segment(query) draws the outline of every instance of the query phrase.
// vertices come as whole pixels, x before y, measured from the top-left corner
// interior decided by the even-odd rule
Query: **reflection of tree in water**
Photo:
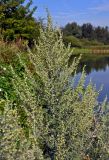
[[[101,56],[103,57],[89,58],[87,58],[81,59],[80,64],[79,64],[77,72],[80,73],[78,72],[82,72],[83,67],[86,66],[85,69],[86,73],[89,74],[94,70],[97,71],[105,71],[107,66],[109,66],[109,57],[105,57]],[[73,56],[70,60],[70,64],[71,63],[74,57]]]

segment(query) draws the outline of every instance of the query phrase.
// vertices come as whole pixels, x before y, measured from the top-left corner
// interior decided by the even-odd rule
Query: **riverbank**
[[[93,55],[109,55],[109,45],[104,45],[102,46],[94,46],[88,47],[78,48],[74,48],[74,53],[73,51],[74,55],[79,55],[80,54],[88,56]]]

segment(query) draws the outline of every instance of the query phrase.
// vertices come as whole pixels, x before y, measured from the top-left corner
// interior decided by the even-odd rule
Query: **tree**
[[[108,27],[101,27],[99,26],[95,28],[95,33],[97,40],[101,42],[108,43],[109,32]]]
[[[65,36],[70,36],[70,35],[74,36],[78,38],[81,38],[82,33],[81,30],[80,26],[75,22],[71,22],[73,23],[68,23],[62,30]]]
[[[83,24],[82,26],[79,25],[75,22],[71,22],[73,23],[69,23],[60,29],[62,30],[64,36],[73,36],[80,39],[84,39],[85,37],[86,41],[89,40],[89,41],[94,40],[96,43],[97,41],[105,44],[108,44],[109,40],[109,28],[108,26],[104,27],[99,26],[97,27],[94,26],[90,23]]]
[[[89,40],[94,39],[94,27],[89,23],[85,24],[83,24],[81,28],[82,28],[82,37],[84,38],[88,38]]]
[[[34,7],[31,11],[30,9],[31,3],[32,5],[32,0],[29,0],[29,1],[24,7],[23,3],[26,1],[24,0],[0,0],[0,30],[2,35],[4,39],[5,40],[9,40],[7,41],[13,40],[24,39],[31,40],[35,38],[37,41],[37,37],[39,36],[38,24],[34,18],[32,16],[36,9],[36,7]]]
[[[28,47],[28,53],[29,59],[31,63],[34,67],[34,73],[30,72],[30,71],[20,56],[19,58],[21,65],[25,68],[25,72],[22,76],[18,76],[12,66],[11,69],[13,76],[12,82],[15,89],[15,92],[18,99],[18,104],[10,102],[8,99],[0,101],[0,104],[5,105],[3,113],[1,117],[2,130],[1,145],[1,154],[5,160],[10,160],[19,159],[26,160],[30,159],[47,160],[49,159],[54,160],[62,160],[69,159],[73,160],[75,159],[82,160],[87,158],[91,159],[93,154],[92,148],[94,141],[96,144],[96,138],[98,138],[100,144],[102,139],[102,135],[97,134],[97,130],[99,134],[100,125],[96,122],[99,122],[94,113],[94,109],[98,109],[97,97],[98,93],[96,91],[94,86],[90,83],[85,90],[84,86],[85,76],[84,70],[76,87],[75,88],[74,81],[76,70],[80,59],[74,59],[73,63],[69,67],[69,59],[72,53],[71,49],[69,46],[66,48],[63,43],[61,33],[52,27],[51,20],[50,16],[48,16],[48,22],[47,26],[45,30],[41,29],[39,42],[36,46],[36,52],[32,53]],[[22,125],[21,117],[18,106],[22,109],[25,114],[25,121]],[[109,156],[108,149],[103,153],[103,156]],[[102,152],[96,152],[102,157]],[[27,135],[24,134],[26,130]],[[108,146],[106,143],[106,148]],[[105,106],[105,103],[102,105]]]

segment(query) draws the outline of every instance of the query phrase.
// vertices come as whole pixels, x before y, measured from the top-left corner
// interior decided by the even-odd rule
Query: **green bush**
[[[66,36],[62,38],[64,39],[63,40],[65,44],[66,45],[71,44],[71,47],[76,47],[81,48],[82,46],[82,45],[81,41],[77,38],[73,36]]]
[[[99,42],[96,40],[92,40],[84,39],[79,40],[81,41],[83,47],[87,47],[96,46],[100,46],[104,44],[100,42]]]

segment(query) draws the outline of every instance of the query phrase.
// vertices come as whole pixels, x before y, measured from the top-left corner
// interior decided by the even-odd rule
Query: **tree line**
[[[64,35],[65,36],[76,36],[74,37],[81,39],[85,39],[83,38],[90,40],[96,40],[105,44],[108,44],[109,42],[109,28],[108,26],[104,27],[98,26],[96,27],[94,26],[90,23],[85,23],[82,25],[77,24],[76,22],[71,22],[73,23],[69,23],[65,25],[65,26],[61,28]]]

